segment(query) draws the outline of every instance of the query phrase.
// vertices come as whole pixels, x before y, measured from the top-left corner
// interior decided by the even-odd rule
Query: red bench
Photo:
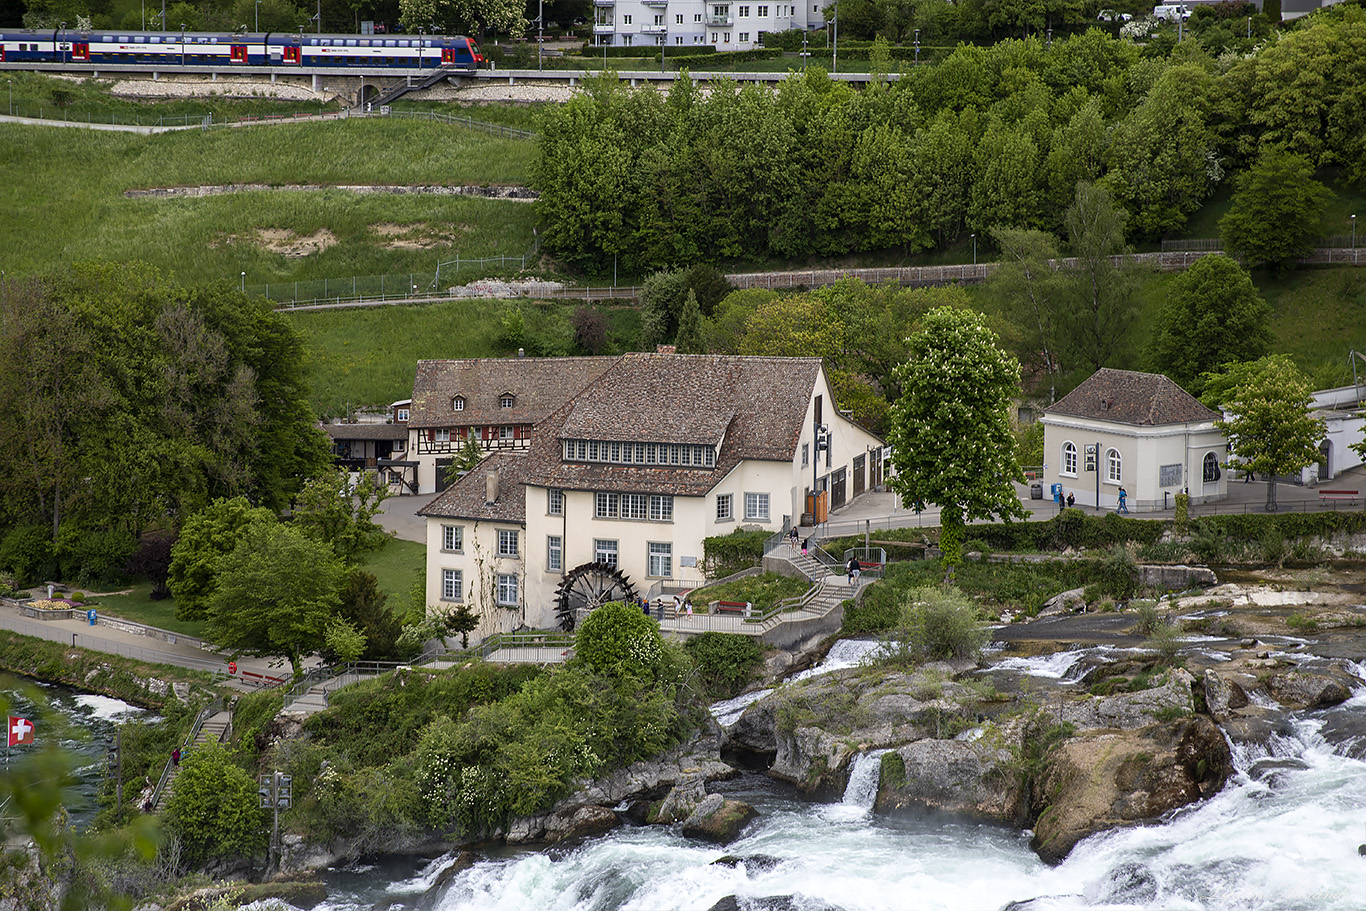
[[[1324,489],[1318,491],[1318,493],[1321,503],[1331,501],[1348,500],[1354,503],[1358,498],[1358,490],[1332,490]]]
[[[717,613],[736,613],[748,615],[752,609],[752,604],[748,602],[718,601],[716,603]]]

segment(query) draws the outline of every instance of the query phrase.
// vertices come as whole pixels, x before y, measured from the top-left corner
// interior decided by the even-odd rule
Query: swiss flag
[[[8,721],[8,746],[34,744],[34,724],[26,719],[14,716],[9,716]]]

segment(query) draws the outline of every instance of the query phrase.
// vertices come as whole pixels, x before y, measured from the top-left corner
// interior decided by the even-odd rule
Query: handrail
[[[224,703],[223,697],[219,696],[207,704],[197,715],[181,747],[182,756],[190,751],[205,722],[215,714],[223,709]],[[176,764],[174,757],[167,759],[161,775],[150,799],[151,804],[154,808],[158,806],[163,791],[167,781]]]

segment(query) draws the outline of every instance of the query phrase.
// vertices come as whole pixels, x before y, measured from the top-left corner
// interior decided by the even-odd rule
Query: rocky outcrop
[[[704,840],[727,845],[737,838],[746,824],[758,815],[753,807],[741,801],[728,799],[714,793],[702,801],[683,824],[681,831],[685,837]]]
[[[1176,592],[1199,588],[1207,589],[1219,584],[1216,575],[1209,567],[1180,565],[1139,565],[1139,584],[1146,588],[1152,588],[1161,591]]]
[[[957,740],[922,740],[898,748],[883,758],[881,779],[874,809],[880,813],[926,808],[1005,822],[1015,821],[1022,808],[1018,777],[1010,768],[1011,753],[1003,747]]]
[[[1130,730],[1086,730],[1054,748],[1034,791],[1038,814],[1032,846],[1044,861],[1059,863],[1078,841],[1090,834],[1154,818],[1219,791],[1232,764],[1228,746],[1219,730],[1207,718],[1200,717]]]
[[[550,843],[601,834],[615,827],[620,823],[620,819],[614,811],[606,807],[591,805],[585,805],[552,814],[546,821],[544,840]]]
[[[1325,674],[1294,671],[1272,675],[1267,684],[1268,691],[1280,704],[1293,709],[1312,709],[1336,705],[1347,700],[1351,695],[1348,683]]]
[[[670,824],[683,821],[689,818],[703,801],[707,799],[705,778],[699,773],[688,773],[678,780],[669,793],[650,814],[648,821],[653,823]]]
[[[1058,713],[1061,721],[1073,724],[1079,729],[1096,728],[1132,729],[1170,719],[1174,716],[1191,713],[1194,708],[1191,686],[1195,679],[1183,669],[1168,671],[1161,685],[1135,692],[1102,697],[1087,697],[1063,703]]]
[[[1208,669],[1203,673],[1202,684],[1206,707],[1211,717],[1218,722],[1227,721],[1232,710],[1244,708],[1250,703],[1243,687],[1235,681],[1226,678],[1212,669]]]

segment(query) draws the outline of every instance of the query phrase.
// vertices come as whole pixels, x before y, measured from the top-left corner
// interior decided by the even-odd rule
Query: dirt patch
[[[460,235],[471,231],[472,227],[468,225],[449,223],[440,224],[418,223],[403,225],[392,223],[380,223],[370,226],[372,231],[382,239],[380,245],[387,249],[400,250],[428,250],[452,246]]]
[[[290,258],[302,258],[321,252],[338,243],[338,239],[330,230],[323,228],[309,236],[300,236],[288,229],[270,228],[261,228],[249,237],[243,238],[236,235],[223,235],[209,243],[209,249],[243,243],[251,243],[277,254]]]
[[[305,184],[289,185],[244,184],[192,186],[125,189],[125,198],[198,198],[247,192],[310,192],[326,190],[339,190],[360,195],[416,195],[471,196],[520,202],[531,202],[538,198],[538,192],[521,185],[341,185]]]

